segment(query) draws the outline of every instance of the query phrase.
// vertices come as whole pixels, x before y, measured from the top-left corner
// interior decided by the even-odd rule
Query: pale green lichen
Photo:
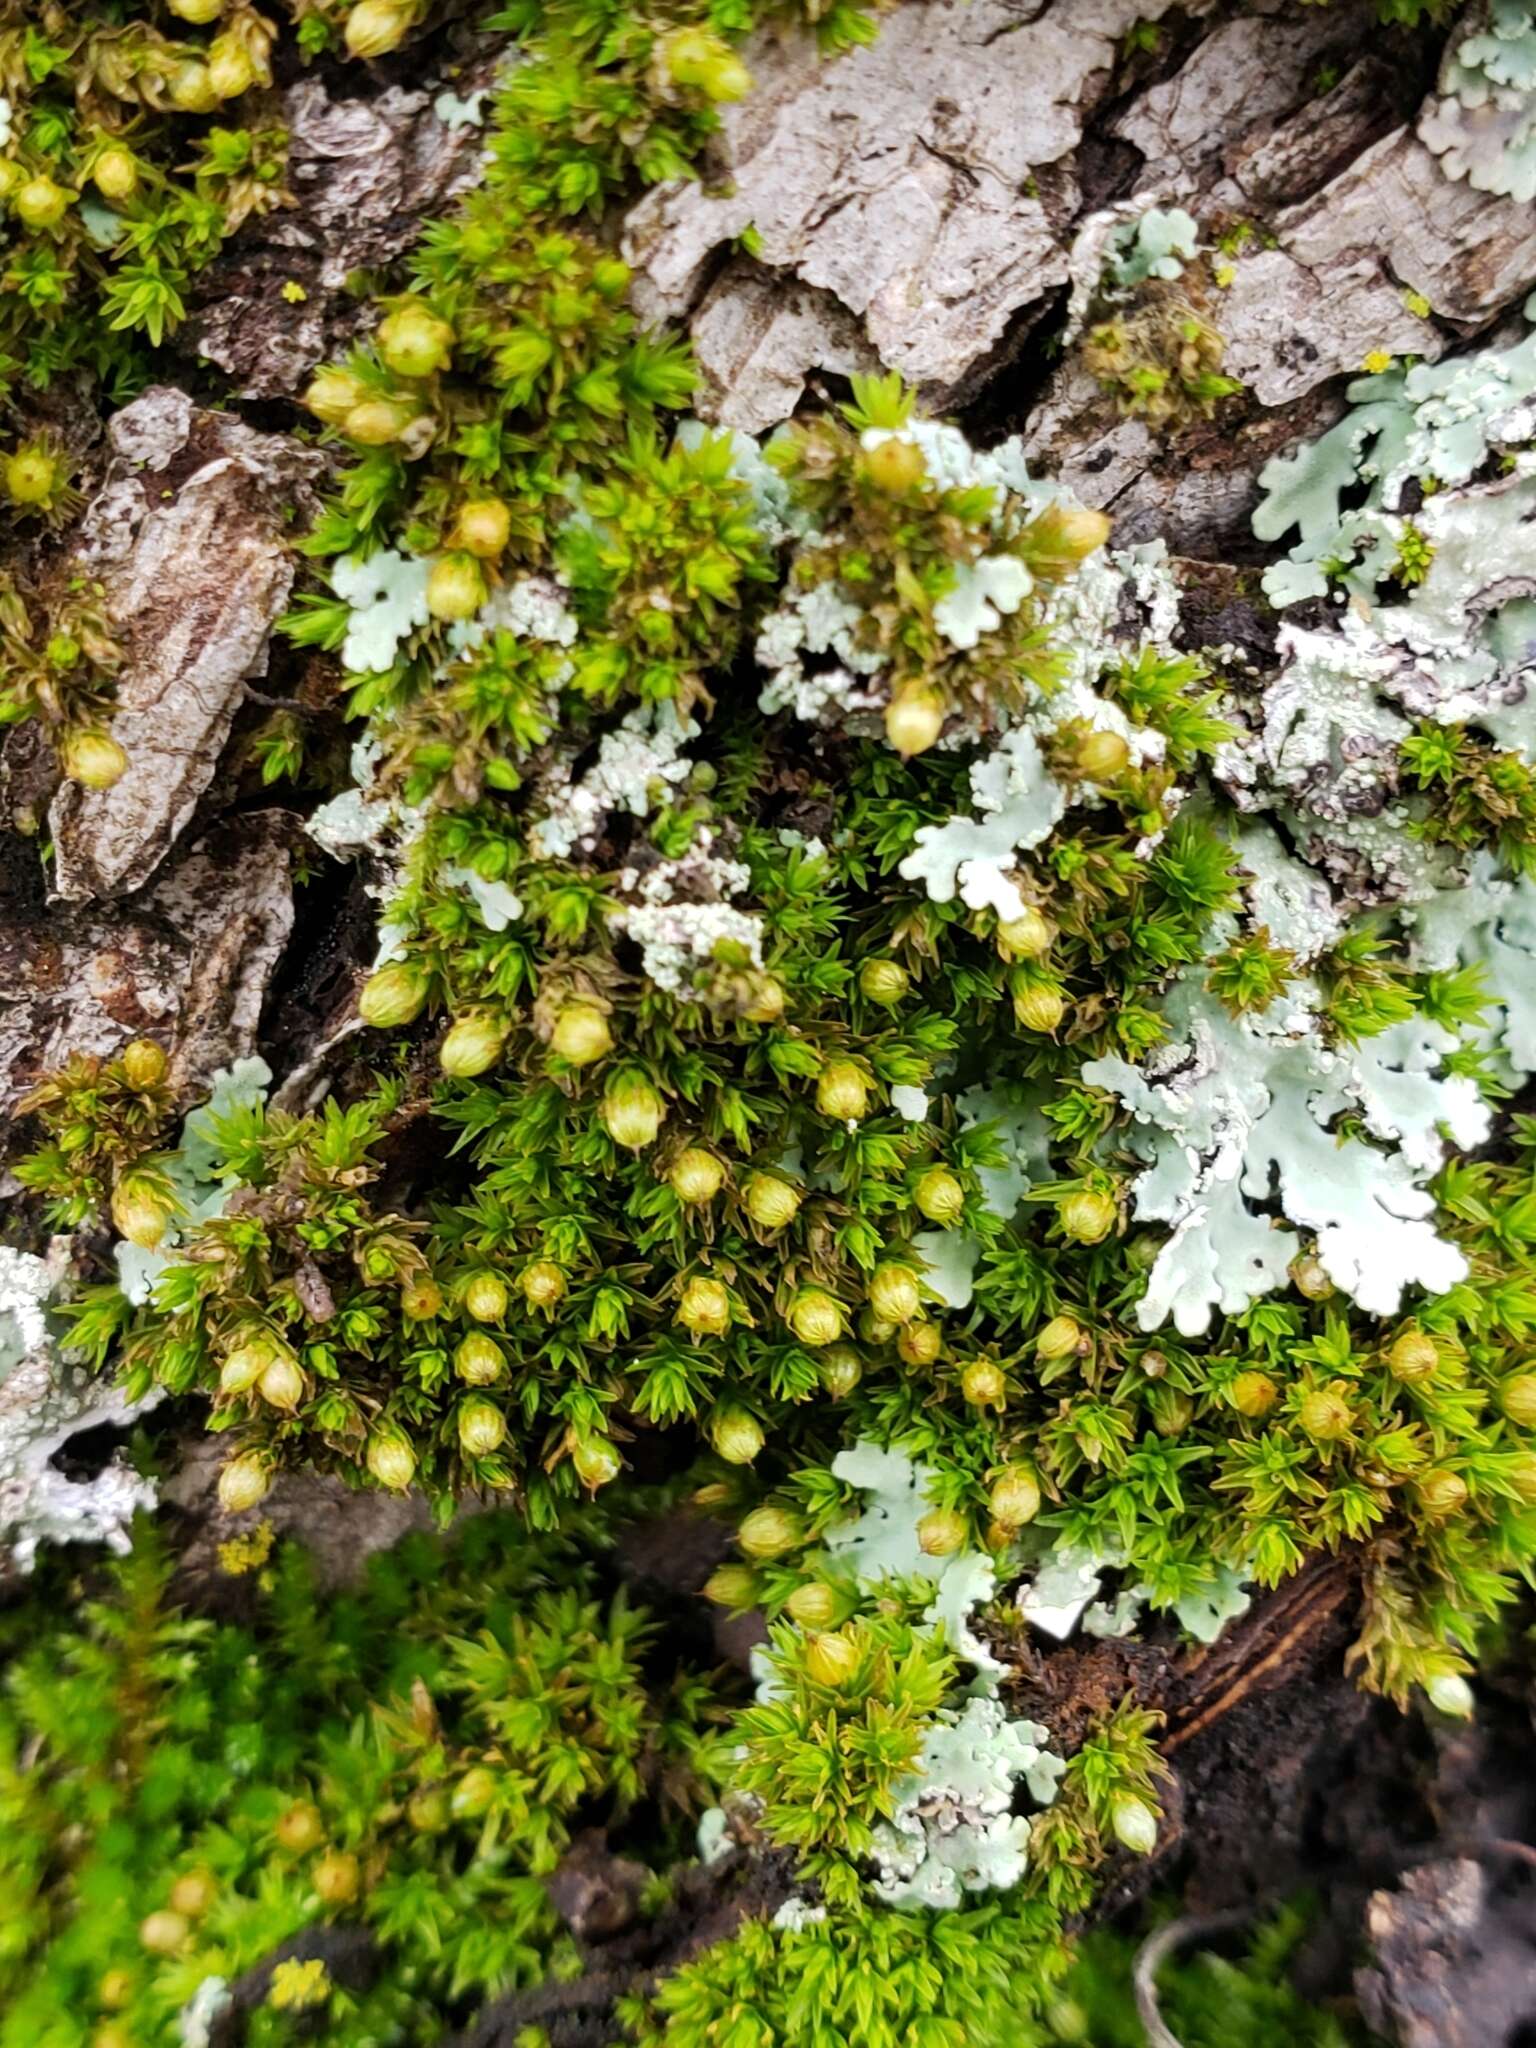
[[[1479,1021],[1464,1030],[1465,1041],[1490,1056],[1492,1073],[1508,1085],[1518,1085],[1536,1072],[1536,881],[1504,875],[1491,855],[1482,852],[1475,857],[1466,878],[1455,887],[1433,893],[1406,910],[1415,964],[1425,971],[1443,972],[1461,966],[1477,969],[1490,998]]]
[[[1536,392],[1536,332],[1510,347],[1432,363],[1399,366],[1354,380],[1346,387],[1351,409],[1337,425],[1289,455],[1272,458],[1260,473],[1261,502],[1253,517],[1253,530],[1262,540],[1279,541],[1296,532],[1287,560],[1266,571],[1263,587],[1277,606],[1326,595],[1330,577],[1370,600],[1395,561],[1405,489],[1415,481],[1443,488],[1468,483],[1492,452],[1532,438],[1530,403]],[[1536,321],[1536,298],[1527,302],[1526,317]]]
[[[1110,240],[1105,276],[1115,288],[1131,289],[1151,279],[1170,281],[1182,276],[1186,265],[1194,260],[1198,250],[1199,230],[1196,222],[1185,210],[1152,208],[1134,221],[1120,226]]]
[[[996,751],[971,767],[971,787],[979,818],[953,817],[944,825],[919,827],[914,850],[899,865],[904,878],[921,882],[934,902],[946,903],[959,898],[971,909],[991,908],[1003,920],[1021,916],[1025,906],[1013,873],[1020,854],[1041,845],[1064,814],[1068,800],[1067,790],[1048,771],[1039,744],[1030,731],[1017,730],[1003,737]]]
[[[1428,104],[1418,123],[1418,135],[1437,154],[1447,177],[1467,180],[1475,189],[1526,202],[1536,199],[1536,4],[1531,0],[1481,0],[1467,14],[1447,45],[1438,80],[1438,96]]]
[[[122,1292],[135,1305],[149,1301],[158,1277],[177,1260],[177,1245],[201,1224],[221,1214],[232,1191],[232,1177],[218,1132],[219,1123],[263,1103],[273,1077],[267,1063],[259,1057],[246,1057],[212,1076],[208,1099],[186,1115],[176,1147],[163,1160],[175,1206],[160,1244],[151,1249],[120,1239],[114,1249]]]
[[[824,1541],[830,1556],[851,1567],[861,1586],[876,1589],[885,1578],[924,1579],[935,1585],[935,1595],[924,1616],[926,1625],[942,1625],[949,1643],[977,1670],[980,1689],[990,1690],[1006,1669],[974,1632],[969,1619],[995,1592],[996,1572],[991,1557],[964,1551],[936,1558],[922,1550],[916,1526],[931,1505],[932,1474],[901,1452],[863,1441],[837,1454],[830,1467],[832,1476],[870,1496],[860,1516],[831,1528]]]
[[[389,669],[402,645],[429,621],[426,594],[432,563],[385,548],[368,557],[343,556],[333,564],[330,574],[333,593],[351,608],[341,649],[342,664],[351,673],[373,673]]]
[[[91,1477],[80,1479],[54,1461],[71,1438],[88,1430],[124,1425],[137,1409],[116,1384],[102,1382],[60,1355],[53,1305],[69,1292],[68,1243],[60,1238],[48,1260],[0,1246],[0,1541],[18,1570],[31,1571],[41,1545],[74,1542],[104,1545],[120,1554],[126,1552],[133,1515],[154,1502],[154,1488],[115,1454]]]
[[[1300,1242],[1279,1218],[1316,1234],[1317,1255],[1333,1283],[1373,1315],[1394,1315],[1410,1287],[1441,1293],[1467,1274],[1465,1257],[1436,1231],[1428,1180],[1446,1157],[1445,1131],[1463,1148],[1486,1137],[1490,1118],[1474,1081],[1443,1070],[1457,1035],[1424,1018],[1409,1019],[1352,1048],[1327,1042],[1304,984],[1259,1013],[1232,1018],[1196,978],[1184,978],[1167,1001],[1170,1041],[1139,1068],[1114,1057],[1087,1062],[1083,1079],[1116,1094],[1136,1119],[1131,1148],[1149,1162],[1135,1183],[1135,1214],[1173,1226],[1152,1267],[1136,1317],[1148,1331],[1171,1319],[1185,1337],[1206,1331],[1214,1313],[1237,1314],[1281,1284]],[[1333,1121],[1348,1112],[1371,1137],[1335,1135]]]
[[[1030,1821],[1012,1810],[1020,1781],[1037,1807],[1051,1804],[1066,1762],[1046,1748],[1050,1731],[1032,1720],[1010,1720],[997,1700],[971,1697],[960,1709],[944,1709],[927,1735],[916,1773],[898,1785],[892,1818],[875,1829],[879,1872],[873,1888],[888,1904],[942,1908],[958,1907],[967,1893],[1010,1888],[1020,1880],[1028,1864]]]

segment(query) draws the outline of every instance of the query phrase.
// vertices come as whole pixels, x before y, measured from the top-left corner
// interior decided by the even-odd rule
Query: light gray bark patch
[[[197,413],[180,392],[156,389],[115,417],[110,436],[118,463],[86,519],[77,557],[103,585],[108,615],[125,653],[109,728],[128,755],[128,769],[108,791],[63,784],[51,807],[56,893],[69,900],[115,896],[140,887],[154,871],[187,823],[212,775],[249,679],[265,672],[271,627],[286,605],[295,572],[286,537],[296,514],[301,527],[314,505],[307,487],[322,458],[286,437],[257,434],[227,416]]]
[[[845,375],[879,371],[881,361],[855,319],[832,294],[781,280],[746,260],[732,263],[709,289],[692,319],[693,348],[703,379],[698,408],[713,421],[751,433],[760,433],[793,414],[803,394],[809,373],[819,370]]]
[[[185,1102],[205,1095],[214,1071],[251,1052],[267,983],[293,926],[289,849],[294,826],[283,813],[263,813],[230,819],[170,863],[154,884],[130,904],[56,909],[33,918],[13,917],[0,924],[0,1111],[10,1114],[25,1091],[74,1051],[112,1057],[134,1036],[148,1035],[170,1051],[172,1084]]]
[[[183,341],[234,378],[244,397],[293,396],[317,367],[351,341],[368,306],[345,288],[350,274],[388,262],[414,243],[424,221],[446,212],[449,200],[479,180],[485,135],[471,123],[450,128],[433,112],[433,92],[392,88],[368,101],[333,100],[321,82],[310,77],[283,94],[281,117],[290,134],[288,182],[294,205],[248,223],[200,278]],[[477,64],[455,83],[463,97],[488,84],[496,70],[494,57]]]
[[[1319,271],[1347,251],[1374,250],[1383,267],[1404,286],[1422,293],[1438,316],[1456,323],[1480,324],[1536,282],[1536,208],[1447,179],[1434,154],[1406,128],[1384,137],[1313,199],[1281,215],[1275,225],[1285,247],[1298,262]]]
[[[1326,53],[1338,49],[1355,53],[1370,40],[1375,15],[1369,0],[1350,0],[1347,5],[1292,11],[1287,1],[1286,11],[1262,10],[1216,25],[1172,76],[1143,90],[1114,122],[1112,133],[1143,152],[1142,185],[1175,195],[1211,189],[1247,137],[1265,135],[1305,99],[1315,108],[1319,96],[1309,88]]]
[[[228,1439],[204,1436],[187,1444],[182,1464],[161,1490],[161,1498],[192,1518],[179,1554],[183,1572],[194,1578],[219,1575],[218,1546],[236,1536],[250,1534],[266,1522],[277,1537],[299,1538],[305,1545],[321,1589],[355,1586],[370,1557],[397,1544],[407,1534],[432,1528],[431,1507],[419,1490],[403,1496],[376,1489],[361,1492],[336,1478],[293,1469],[276,1474],[271,1490],[257,1509],[232,1517],[219,1506],[216,1493],[218,1475],[229,1453]],[[462,1516],[481,1511],[472,1503],[460,1511]]]
[[[961,395],[987,364],[1014,315],[1066,279],[1063,227],[1078,203],[1075,180],[1061,168],[1037,189],[1035,173],[1062,164],[1081,137],[1084,116],[1108,86],[1119,40],[1134,21],[1164,12],[1156,0],[1067,0],[1027,7],[1001,0],[935,0],[893,8],[874,44],[825,63],[809,37],[760,35],[748,49],[755,91],[723,115],[717,182],[671,182],[644,198],[628,217],[624,248],[638,272],[637,301],[649,318],[677,317],[696,305],[716,253],[751,227],[764,264],[832,296],[857,319],[869,347],[939,404]],[[765,416],[775,390],[798,390],[822,343],[815,332],[785,321],[774,332],[775,347],[744,361],[730,391],[736,414]]]
[[[1445,1858],[1406,1873],[1396,1888],[1372,1893],[1365,1912],[1365,1930],[1373,1955],[1372,1965],[1356,1972],[1355,1991],[1369,2025],[1402,2048],[1475,2048],[1515,2038],[1515,2029],[1529,2014],[1529,1943],[1515,1915],[1497,1911],[1484,1869],[1472,1858]]]
[[[1177,203],[1195,215],[1210,242],[1233,228],[1226,248],[1211,248],[1204,312],[1226,342],[1223,371],[1243,381],[1247,394],[1171,435],[1122,417],[1070,351],[1025,422],[1025,447],[1033,468],[1062,480],[1090,504],[1114,512],[1120,538],[1164,537],[1179,552],[1217,555],[1246,544],[1257,472],[1270,455],[1331,423],[1341,410],[1341,381],[1379,353],[1435,361],[1456,345],[1456,331],[1483,330],[1536,283],[1536,209],[1450,179],[1412,129],[1418,85],[1394,43],[1375,38],[1372,9],[1352,1],[1338,9],[1223,22],[1197,43],[1174,73],[1132,99],[1113,124],[1116,136],[1146,152],[1135,199],[1112,211]],[[1312,89],[1318,62],[1336,58],[1344,67],[1327,94]],[[1106,212],[1081,224],[1073,253],[1075,265]]]

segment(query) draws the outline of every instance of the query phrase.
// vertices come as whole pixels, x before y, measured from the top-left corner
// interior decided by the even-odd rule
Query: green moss
[[[9,108],[9,136],[0,153],[3,201],[11,226],[0,328],[0,390],[12,404],[70,371],[89,371],[119,401],[147,378],[148,354],[185,316],[188,286],[243,221],[283,203],[286,137],[279,128],[240,125],[240,115],[270,78],[277,23],[246,8],[205,28],[105,0],[67,6],[48,0],[40,7],[12,5],[0,17],[0,90]],[[316,30],[341,16],[335,0],[297,0],[285,13],[303,19],[300,45],[316,48]]]
[[[254,2022],[267,2048],[314,2037],[293,2015],[321,2003],[328,2043],[441,2039],[452,2003],[570,1972],[575,1957],[541,1882],[569,1842],[576,1816],[634,1830],[649,1853],[675,1856],[683,1842],[715,1700],[700,1676],[674,1670],[646,1616],[599,1591],[587,1554],[569,1543],[535,1545],[495,1516],[469,1523],[449,1549],[418,1538],[374,1562],[356,1594],[318,1596],[301,1553],[256,1544],[227,1562],[253,1574],[249,1621],[210,1622],[178,1611],[164,1554],[146,1531],[105,1590],[56,1580],[0,1621],[8,1664],[0,1708],[0,1890],[7,1932],[0,1946],[0,2041],[8,2048],[83,2046],[110,2019],[137,2041],[173,2039],[175,2016],[208,1977],[232,1979],[304,1928],[365,1927],[380,1948],[378,1982],[361,1995],[326,1986],[313,1963]],[[61,1617],[59,1595],[85,1592],[79,1618]]]
[[[1312,2007],[1292,1988],[1288,1972],[1308,1925],[1309,1914],[1303,1906],[1286,1908],[1250,1933],[1236,1957],[1191,1945],[1164,1964],[1158,1974],[1159,2003],[1164,2022],[1186,2048],[1364,2048],[1369,2037],[1353,2014]],[[1142,2048],[1146,2033],[1136,2012],[1131,1977],[1136,1942],[1122,1933],[1105,1931],[1091,1933],[1076,1951],[1072,1968],[1048,2011],[1044,2042],[1062,2048]]]
[[[768,9],[722,0],[642,15],[611,0],[567,0],[495,16],[522,44],[492,108],[486,177],[378,288],[372,333],[306,393],[341,465],[290,636],[341,659],[366,787],[338,795],[387,872],[384,929],[334,1099],[303,1117],[241,1099],[202,1119],[194,1174],[158,1080],[75,1059],[34,1091],[37,1143],[21,1174],[54,1225],[111,1213],[144,1240],[191,1183],[206,1188],[148,1302],[101,1284],[73,1305],[73,1347],[130,1386],[199,1397],[229,1447],[224,1504],[245,1509],[290,1465],[455,1503],[495,1495],[541,1535],[466,1534],[455,1564],[408,1550],[359,1599],[314,1610],[292,1563],[245,1537],[227,1559],[271,1580],[270,1611],[247,1631],[172,1618],[141,1554],[121,1607],[39,1652],[75,1693],[67,1726],[24,1659],[11,1735],[59,1764],[4,1781],[18,1811],[15,2003],[34,2039],[68,2041],[105,1958],[122,1951],[144,2030],[317,1915],[311,1848],[273,1846],[280,1814],[360,1859],[358,1908],[392,1958],[380,1989],[358,2004],[299,1958],[262,2026],[275,2043],[323,1998],[335,2040],[434,2036],[447,2006],[574,1967],[538,1879],[593,1810],[669,1869],[686,1841],[662,1795],[711,1775],[810,1888],[783,1926],[750,1925],[625,2011],[634,2038],[683,2048],[912,2039],[930,2048],[1041,2038],[1063,1917],[1089,1909],[1105,1855],[1157,1841],[1156,1728],[1134,1698],[1091,1727],[1028,1835],[1006,1814],[1012,1895],[934,1918],[870,1907],[871,1863],[929,1745],[1000,1684],[1020,1586],[1125,1574],[1110,1623],[1145,1606],[1213,1632],[1243,1597],[1346,1545],[1367,1552],[1361,1676],[1396,1699],[1458,1677],[1536,1554],[1536,1402],[1524,1380],[1536,1143],[1522,1125],[1497,1163],[1444,1161],[1490,1128],[1475,976],[1417,967],[1401,920],[1320,915],[1250,868],[1212,758],[1241,740],[1206,661],[1181,649],[1160,551],[1105,555],[1106,520],[1027,474],[1017,443],[979,452],[886,376],[758,446],[678,421],[694,379],[684,344],[642,327],[602,220],[637,184],[685,173],[746,78],[737,45]],[[715,1697],[602,1582],[584,1553],[637,1505],[633,1469],[659,1470],[737,1533],[710,1596],[773,1623],[759,1697],[714,1732]],[[1228,391],[1183,232],[1091,330],[1127,406],[1158,423],[1207,408]],[[1522,867],[1527,790],[1498,750],[1424,730],[1401,749],[1417,827],[1453,860],[1489,846]],[[9,605],[10,702],[87,732],[110,703],[111,648],[81,594],[46,630]],[[147,1963],[136,1926],[206,1863],[218,1901]],[[887,1447],[923,1468],[864,1542],[860,1476]],[[1307,510],[1354,478],[1355,445],[1306,468]],[[829,45],[865,33],[848,8],[804,5]],[[293,727],[266,727],[263,773],[295,761]],[[1382,1242],[1434,1251],[1386,1284]],[[1405,529],[1398,581],[1437,569]],[[345,25],[309,9],[306,48]]]
[[[865,1910],[790,1929],[750,1925],[667,1979],[652,2000],[622,2006],[626,2037],[644,2048],[781,2048],[838,2048],[853,2039],[870,2048],[998,2048],[1030,2037],[1020,2031],[1041,2008],[1048,1984],[1066,1963],[1052,1915],[1044,1907],[1026,1903],[935,1915]]]

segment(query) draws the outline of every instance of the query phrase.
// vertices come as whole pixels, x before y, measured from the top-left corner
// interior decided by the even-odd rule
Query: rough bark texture
[[[1449,179],[1414,123],[1430,77],[1413,40],[1382,38],[1367,0],[1312,11],[1265,0],[1243,19],[1173,23],[1157,74],[1108,105],[1116,46],[1132,23],[1167,11],[1117,0],[1030,5],[1008,0],[942,0],[897,8],[874,46],[822,67],[800,43],[765,38],[752,54],[758,89],[727,116],[706,180],[660,188],[630,212],[624,246],[643,273],[642,302],[658,316],[687,317],[705,376],[704,410],[726,424],[757,430],[784,416],[814,374],[883,365],[902,371],[938,406],[980,397],[986,415],[1024,428],[1035,465],[1116,516],[1119,539],[1163,536],[1188,554],[1246,552],[1256,472],[1275,451],[1338,415],[1338,380],[1376,348],[1434,358],[1492,322],[1536,283],[1536,219],[1530,206]],[[1248,396],[1173,440],[1124,418],[1070,355],[1043,380],[1029,344],[1077,273],[1073,244],[1097,208],[1134,197],[1135,207],[1182,204],[1205,224],[1249,225],[1231,280],[1210,309]],[[749,227],[757,236],[755,258],[727,253]],[[1340,74],[1320,99],[1313,86],[1325,64]]]
[[[297,823],[280,811],[229,817],[174,855],[148,887],[128,901],[87,909],[50,909],[18,886],[0,930],[0,1102],[9,1111],[38,1077],[73,1051],[111,1056],[136,1035],[151,1033],[170,1049],[178,1092],[188,1102],[203,1094],[213,1073],[254,1049],[265,988],[293,925],[288,859]]]
[[[49,810],[56,851],[55,889],[65,899],[117,896],[146,882],[184,829],[212,778],[249,680],[265,673],[271,627],[286,606],[296,572],[285,529],[315,505],[307,486],[322,466],[320,457],[284,436],[262,435],[225,416],[201,412],[182,391],[156,388],[115,416],[107,432],[114,460],[80,532],[74,559],[82,571],[97,578],[124,654],[110,729],[128,756],[128,769],[110,790],[98,792],[64,783]]]
[[[765,34],[748,54],[756,90],[729,109],[703,179],[658,187],[611,227],[638,271],[638,305],[692,331],[708,418],[758,432],[789,416],[808,390],[884,365],[985,433],[1023,429],[1034,466],[1114,515],[1119,542],[1162,536],[1184,557],[1191,633],[1265,658],[1267,628],[1240,590],[1258,469],[1342,411],[1342,380],[1376,349],[1434,359],[1497,325],[1536,283],[1536,208],[1447,177],[1432,138],[1434,48],[1378,34],[1369,0],[1313,8],[1262,0],[1242,17],[1148,0],[901,0],[873,45],[824,64],[806,39]],[[100,578],[125,654],[113,727],[132,765],[110,792],[55,786],[24,728],[6,739],[2,785],[8,826],[50,829],[55,893],[44,898],[33,841],[9,830],[0,849],[0,1101],[7,1109],[67,1051],[110,1054],[144,1031],[170,1045],[178,1096],[193,1101],[219,1066],[260,1050],[290,1105],[311,1099],[321,1051],[347,1035],[355,976],[373,946],[371,909],[357,885],[323,892],[294,940],[294,815],[228,802],[228,743],[296,578],[288,537],[311,509],[323,462],[265,402],[248,421],[157,387],[111,420],[87,511],[56,563]],[[1457,1760],[1416,1755],[1342,1673],[1355,1582],[1347,1560],[1306,1573],[1199,1657],[1153,1639],[1042,1653],[1019,1638],[1016,1703],[1067,1740],[1132,1689],[1166,1715],[1175,1820],[1158,1864],[1114,1873],[1106,1906],[1177,1877],[1197,1904],[1256,1903],[1330,1870],[1345,1940],[1361,1918],[1377,1952],[1362,1991],[1375,2022],[1407,2048],[1516,2041],[1531,2018],[1525,1923],[1486,1861],[1448,1856],[1398,1879],[1392,1860],[1440,1826],[1434,1790]],[[391,259],[474,173],[480,135],[433,112],[434,87],[339,100],[312,78],[281,94],[298,204],[247,226],[203,279],[181,346],[223,370],[246,400],[284,401],[358,329],[349,275]],[[1058,337],[1104,242],[1104,208],[1187,207],[1208,231],[1232,229],[1231,277],[1208,283],[1209,315],[1246,390],[1215,415],[1170,434],[1125,417]],[[555,1896],[589,1962],[576,1982],[503,2001],[466,2027],[460,2048],[507,2048],[535,2025],[559,2048],[606,2041],[613,2000],[786,1895],[785,1866],[749,1852],[684,1879],[668,1916],[637,1934],[630,1924],[634,1869],[589,1840],[555,1878]],[[330,1583],[424,1518],[411,1505],[285,1479],[261,1514],[315,1544]],[[187,1572],[204,1579],[230,1526],[210,1505],[218,1448],[201,1443],[166,1496],[187,1518]],[[713,1545],[665,1531],[642,1538],[626,1569],[666,1588],[703,1577]],[[265,1992],[274,1959],[240,1985],[213,2038],[232,2045]],[[334,1953],[309,1936],[283,1953],[326,1956],[338,1977],[367,1972],[366,1940]],[[1118,54],[1133,23],[1167,17],[1160,45],[1126,69]],[[1493,1739],[1460,1780],[1486,1786],[1510,1761]],[[1531,1823],[1525,1811],[1487,1818],[1510,1834]]]
[[[290,133],[289,182],[297,203],[254,224],[203,276],[182,345],[226,371],[247,398],[292,397],[318,363],[343,350],[357,335],[366,302],[347,289],[350,276],[400,255],[416,237],[422,220],[444,210],[452,196],[473,182],[482,133],[467,119],[450,125],[433,110],[437,93],[392,86],[370,101],[333,99],[323,82],[308,77],[282,93],[277,117]],[[483,61],[455,86],[455,97],[464,102],[486,87],[495,66]]]

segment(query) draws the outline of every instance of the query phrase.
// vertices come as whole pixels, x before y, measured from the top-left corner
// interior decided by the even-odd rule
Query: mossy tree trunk
[[[1346,383],[1376,356],[1434,360],[1509,331],[1536,278],[1536,217],[1530,204],[1449,174],[1437,35],[1383,33],[1372,0],[1173,8],[1154,0],[896,0],[871,47],[825,62],[806,36],[764,32],[748,52],[756,89],[724,115],[698,179],[663,183],[603,224],[633,265],[639,310],[692,335],[706,419],[756,434],[845,390],[852,374],[893,369],[981,441],[1021,433],[1031,464],[1113,518],[1117,543],[1162,541],[1179,561],[1189,636],[1259,677],[1274,666],[1274,617],[1257,599],[1252,521],[1263,464],[1344,416]],[[274,85],[275,118],[289,131],[291,207],[248,221],[205,273],[152,389],[110,416],[68,389],[39,402],[77,457],[85,503],[78,519],[10,544],[35,587],[98,583],[123,645],[113,726],[131,765],[109,790],[66,782],[29,725],[10,730],[0,760],[0,1097],[8,1111],[69,1053],[111,1055],[146,1033],[167,1047],[177,1105],[198,1102],[218,1069],[263,1058],[279,1105],[304,1110],[346,1075],[360,1029],[355,1000],[377,939],[369,868],[325,860],[304,830],[314,793],[340,783],[348,743],[337,664],[273,633],[306,571],[291,545],[324,494],[328,456],[306,431],[297,395],[364,322],[355,274],[383,271],[478,173],[472,104],[504,56],[496,39],[436,18],[411,51],[369,69],[325,65]],[[1109,1909],[1181,1859],[1204,1903],[1230,1906],[1315,1875],[1319,1853],[1347,1853],[1328,1809],[1353,1771],[1350,1813],[1369,1809],[1370,1853],[1345,1884],[1364,1888],[1430,1815],[1419,1806],[1396,1828],[1383,1808],[1406,1749],[1343,1671],[1359,1597],[1360,1559],[1348,1552],[1293,1579],[1204,1653],[1156,1641],[1049,1650],[1019,1637],[1016,1707],[1067,1734],[1131,1693],[1163,1715],[1175,1787],[1164,1861],[1110,1881]],[[614,1883],[597,1846],[567,1887],[589,1974],[486,2014],[462,2039],[489,2048],[540,2024],[556,2046],[605,2042],[613,1999],[788,1892],[787,1866],[774,1852],[688,1882],[646,1937],[580,1917]],[[1187,212],[1200,238],[1175,292],[1145,296],[1134,341],[1155,351],[1192,322],[1218,390],[1191,390],[1162,408],[1132,404],[1095,334],[1094,290],[1111,236],[1152,208]],[[338,1578],[421,1516],[414,1507],[295,1475],[279,1480],[262,1513],[312,1541]],[[199,1417],[167,1413],[158,1427],[188,1440],[180,1474],[167,1485],[192,1583],[207,1596],[220,1522]],[[303,786],[261,774],[285,720],[309,740]],[[394,1134],[390,1174],[408,1186],[435,1142],[407,1117]],[[119,1416],[83,1399],[38,1421],[58,1441]],[[691,1599],[710,1560],[645,1581]],[[329,1956],[337,1980],[369,1966],[362,1940]],[[100,1463],[78,1442],[63,1468],[94,1484]],[[215,2038],[235,2042],[252,1985]]]

